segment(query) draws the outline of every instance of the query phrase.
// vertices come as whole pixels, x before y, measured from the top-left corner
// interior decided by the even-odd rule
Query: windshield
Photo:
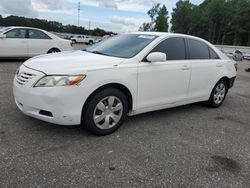
[[[158,36],[153,35],[135,34],[123,34],[125,35],[121,35],[110,38],[109,39],[97,44],[90,47],[85,50],[88,52],[90,52],[109,56],[125,58],[130,58],[136,55],[157,37]]]

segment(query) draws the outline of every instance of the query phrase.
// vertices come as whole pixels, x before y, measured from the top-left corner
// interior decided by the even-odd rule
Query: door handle
[[[181,69],[184,70],[190,70],[190,67],[187,65],[183,65]]]

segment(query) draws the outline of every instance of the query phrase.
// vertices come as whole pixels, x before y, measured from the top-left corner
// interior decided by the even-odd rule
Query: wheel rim
[[[123,113],[123,105],[120,99],[114,96],[108,96],[99,101],[100,102],[96,105],[93,116],[95,125],[99,128],[102,129],[109,129],[117,125],[121,118]]]
[[[215,90],[214,95],[214,100],[215,104],[219,104],[224,100],[226,92],[226,88],[224,84],[223,83],[219,83],[221,84],[218,84]]]

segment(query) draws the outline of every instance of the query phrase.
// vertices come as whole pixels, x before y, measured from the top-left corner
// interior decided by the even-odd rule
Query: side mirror
[[[146,58],[149,62],[163,62],[167,60],[167,57],[165,53],[159,52],[153,52],[149,54]]]
[[[2,34],[0,34],[0,39],[2,39],[6,38],[6,35]]]

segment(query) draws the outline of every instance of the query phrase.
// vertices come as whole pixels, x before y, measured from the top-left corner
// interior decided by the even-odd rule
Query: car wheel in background
[[[60,50],[56,48],[53,48],[49,50],[48,53],[56,53],[60,52]]]
[[[85,128],[89,131],[97,135],[107,135],[112,133],[118,129],[120,127],[127,115],[128,109],[128,102],[126,97],[120,90],[113,88],[107,88],[100,91],[95,94],[88,100],[86,105],[84,109],[83,110],[82,121]]]
[[[212,91],[212,92],[208,101],[208,105],[215,108],[221,106],[225,99],[227,94],[228,87],[226,81],[223,79],[221,79],[215,86]]]
[[[89,44],[92,45],[93,43],[92,39],[90,42],[89,40]]]

